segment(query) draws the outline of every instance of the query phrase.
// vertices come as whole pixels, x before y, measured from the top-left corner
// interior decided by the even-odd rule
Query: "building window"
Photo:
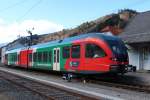
[[[68,46],[64,47],[63,48],[63,58],[66,59],[70,57],[70,47]]]
[[[72,46],[72,52],[71,57],[74,58],[80,58],[80,45],[74,45],[76,46]]]
[[[143,58],[144,60],[148,60],[149,59],[150,49],[150,48],[146,47],[144,47],[143,50]]]
[[[88,58],[94,58],[105,57],[106,55],[103,49],[98,46],[95,44],[86,44],[86,51],[85,56]]]

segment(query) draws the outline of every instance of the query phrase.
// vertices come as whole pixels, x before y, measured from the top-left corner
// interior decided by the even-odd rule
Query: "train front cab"
[[[66,65],[66,69],[69,71],[78,72],[86,74],[94,74],[107,73],[111,72],[112,73],[125,73],[128,71],[128,67],[129,67],[127,50],[122,42],[118,40],[112,40],[108,42],[107,40],[107,42],[103,40],[95,38],[90,38],[83,40],[79,41],[75,41],[72,46],[71,49],[71,55],[70,59],[67,60]]]
[[[122,41],[118,39],[109,39],[105,40],[94,38],[90,38],[92,39],[86,39],[89,41],[85,41],[84,44],[84,48],[82,54],[84,54],[84,65],[86,69],[84,70],[93,72],[92,71],[96,73],[126,73],[128,70],[128,55],[127,50]]]
[[[118,39],[114,40],[106,40],[106,41],[108,45],[111,50],[112,54],[110,60],[111,60],[110,67],[110,72],[121,73],[123,74],[130,71],[136,71],[136,67],[135,67],[131,65],[129,65],[129,60],[126,46],[125,45],[122,40]]]

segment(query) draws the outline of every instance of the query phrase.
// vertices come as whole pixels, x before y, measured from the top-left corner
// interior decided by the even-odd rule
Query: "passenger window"
[[[20,57],[18,53],[17,57],[18,63],[20,61]]]
[[[6,54],[5,57],[6,60],[8,60],[8,54]]]
[[[16,63],[16,54],[14,57]]]
[[[74,45],[76,46],[72,46],[72,52],[71,57],[74,58],[80,58],[80,45]]]
[[[64,47],[63,48],[63,58],[67,59],[68,58],[70,57],[70,47],[68,46]]]
[[[56,63],[56,50],[54,50],[54,63]]]
[[[59,50],[57,50],[57,63],[59,63]]]
[[[43,62],[47,62],[48,56],[48,52],[43,52]]]
[[[106,55],[103,49],[95,44],[86,44],[86,52],[85,56],[88,58],[97,58],[106,56]]]
[[[38,52],[38,61],[41,62],[42,62],[42,52]]]
[[[32,62],[32,53],[30,53],[29,56],[29,62]]]
[[[34,53],[33,56],[34,62],[37,62],[37,53]]]
[[[53,61],[52,60],[52,53],[53,52],[49,51],[49,62]]]

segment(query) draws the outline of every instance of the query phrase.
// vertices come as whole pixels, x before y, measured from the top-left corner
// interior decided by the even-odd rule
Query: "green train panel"
[[[66,58],[63,58],[63,54],[62,52],[64,47],[71,46],[71,44],[66,44],[64,45],[60,45],[48,47],[38,48],[33,50],[33,56],[32,60],[33,58],[32,64],[32,68],[49,70],[60,71],[65,71],[64,65],[65,67]]]
[[[12,53],[8,54],[8,65],[16,65],[17,63],[17,51],[16,53]]]

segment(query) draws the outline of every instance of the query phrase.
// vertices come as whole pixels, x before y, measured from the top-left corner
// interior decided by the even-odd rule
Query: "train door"
[[[84,65],[83,67],[82,65],[82,59],[81,55],[82,57],[82,52],[81,51],[83,50],[81,44],[74,44],[71,48],[71,59],[69,63],[69,70],[72,71],[83,70]]]
[[[53,51],[53,70],[58,71],[60,71],[60,48],[54,48]]]
[[[28,66],[28,59],[27,61],[28,57],[28,50],[24,50],[20,51],[20,61],[19,59],[20,67],[22,67],[27,68]]]
[[[28,67],[32,67],[33,63],[32,65],[33,61],[33,54],[30,52],[28,55]]]

